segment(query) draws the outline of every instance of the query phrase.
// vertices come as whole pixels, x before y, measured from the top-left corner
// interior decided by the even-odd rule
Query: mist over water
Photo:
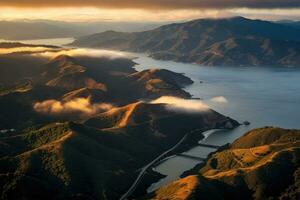
[[[201,104],[209,107],[240,122],[247,121],[251,122],[251,126],[241,126],[233,130],[227,131],[211,131],[208,135],[201,143],[219,145],[223,145],[231,142],[251,129],[267,126],[271,126],[300,129],[300,86],[299,82],[300,78],[300,69],[292,68],[266,67],[206,67],[197,65],[155,60],[144,54],[131,53],[130,56],[137,57],[134,61],[139,64],[134,68],[139,71],[151,68],[161,68],[184,74],[193,79],[194,83],[185,89],[195,97],[201,98]],[[155,170],[168,176],[150,187],[151,191],[171,181],[178,179],[183,172],[192,168],[199,162],[191,159],[176,156],[156,166]],[[204,157],[215,149],[204,148],[199,146],[190,150],[186,153],[191,155]],[[63,112],[69,111],[73,104],[63,104],[59,102],[51,102],[50,111],[52,111],[53,105],[58,106],[59,110]],[[92,54],[96,56],[107,53],[100,50],[95,50],[91,51],[76,51],[71,53],[78,54]],[[38,44],[48,44],[50,43],[40,40],[25,43]],[[59,42],[64,43],[71,43],[59,39],[56,43],[49,41],[52,45],[59,45]],[[88,105],[79,111],[95,108],[95,105],[85,104]],[[119,52],[109,52],[110,55],[116,55],[120,56]],[[167,99],[160,99],[161,103]],[[45,110],[49,113],[49,107]],[[124,55],[129,56],[125,51]],[[45,104],[39,104],[40,106]]]
[[[202,102],[217,111],[223,114],[242,122],[246,120],[252,123],[248,126],[241,126],[233,130],[226,131],[224,130],[211,132],[201,143],[220,145],[230,143],[248,131],[257,128],[267,126],[272,126],[285,128],[300,129],[300,83],[300,69],[293,68],[265,67],[207,67],[196,65],[179,63],[168,61],[160,61],[150,58],[143,54],[133,54],[138,58],[134,60],[140,65],[135,66],[138,71],[150,68],[161,68],[184,74],[192,79],[195,83],[185,89],[195,97],[201,98]],[[183,172],[192,168],[199,162],[185,158],[176,156],[158,165],[154,170],[168,176],[153,185],[147,191],[152,191],[168,183],[177,179]],[[184,153],[191,155],[205,157],[211,152],[216,150],[198,146]]]
[[[251,122],[250,128],[266,126],[277,126],[285,128],[300,128],[300,86],[299,82],[300,78],[300,69],[295,68],[263,67],[206,67],[197,65],[155,60],[143,54],[134,54],[138,58],[134,60],[140,65],[135,66],[138,71],[150,68],[162,68],[174,71],[174,72],[183,73],[194,80],[194,84],[184,89],[196,97],[201,98],[203,102],[222,114],[227,115],[241,122],[247,120]]]
[[[64,49],[57,51],[46,51],[41,53],[37,53],[33,55],[46,57],[50,58],[53,58],[62,55],[64,55],[76,57],[84,57],[86,56],[91,57],[100,58],[104,57],[109,59],[128,58],[130,56],[123,52],[107,50],[101,50],[85,48],[72,48],[68,49]]]
[[[201,101],[199,100],[184,99],[170,96],[163,96],[159,98],[150,102],[153,104],[168,104],[167,107],[168,109],[177,111],[190,112],[205,112],[209,111],[210,107]]]

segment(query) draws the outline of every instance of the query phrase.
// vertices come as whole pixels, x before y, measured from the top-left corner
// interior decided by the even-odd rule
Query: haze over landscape
[[[88,0],[45,1],[33,0],[2,0],[0,6],[0,197],[5,200],[32,199],[97,199],[101,200],[128,199],[182,200],[199,199],[215,200],[266,199],[287,199],[298,200],[300,196],[300,36],[300,0],[253,0],[249,1],[231,0],[187,0],[183,1],[167,0]]]

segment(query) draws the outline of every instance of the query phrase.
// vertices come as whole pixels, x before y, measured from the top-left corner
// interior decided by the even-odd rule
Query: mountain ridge
[[[82,37],[74,41],[72,45],[85,47],[100,48],[148,53],[151,56],[158,59],[195,63],[202,65],[223,65],[246,66],[257,65],[262,66],[267,65],[290,66],[298,66],[300,61],[296,58],[300,55],[299,44],[300,40],[298,36],[300,34],[300,30],[290,26],[261,20],[252,20],[241,17],[233,17],[235,18],[215,19],[200,19],[182,23],[175,23],[167,25],[148,31],[131,33],[110,31]],[[212,46],[230,39],[238,40],[242,39],[244,42],[239,43],[240,48],[234,48],[235,54],[232,56],[225,55],[217,58],[210,56],[211,61],[207,62],[207,58],[204,53]],[[281,52],[268,59],[263,59],[268,55],[260,44],[261,40],[268,40],[271,44],[268,51],[277,51],[281,48],[288,50],[284,53]],[[248,49],[248,45],[253,45],[253,41],[256,47],[261,53],[257,55],[253,54],[251,49]],[[252,57],[254,58],[244,60],[243,57]],[[240,54],[239,51],[241,48],[245,51]],[[225,47],[223,51],[231,50]],[[291,47],[292,52],[288,52]],[[252,40],[247,39],[252,38]]]
[[[215,199],[219,200],[228,199],[268,199],[272,198],[293,199],[298,199],[300,191],[299,176],[300,169],[299,166],[300,161],[299,158],[300,150],[299,146],[300,142],[300,130],[285,129],[269,127],[254,129],[237,139],[231,144],[211,154],[205,163],[200,165],[190,172],[187,176],[164,187],[163,187],[144,199],[163,199],[167,198],[194,199],[200,196],[204,199]],[[187,194],[182,198],[180,198],[182,194]]]

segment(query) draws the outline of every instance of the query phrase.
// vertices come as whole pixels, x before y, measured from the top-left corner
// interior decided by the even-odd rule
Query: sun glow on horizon
[[[300,19],[300,9],[275,9],[271,12],[267,9],[249,9],[245,8],[233,9],[211,9],[167,10],[154,10],[132,9],[108,9],[92,7],[80,7],[82,8],[75,7],[53,8],[25,8],[5,7],[1,7],[0,20],[10,21],[15,20],[51,20],[71,22],[87,22],[108,21],[121,22],[125,21],[140,22],[156,22],[188,20],[199,18],[214,18],[227,17],[239,15],[251,18],[257,18],[272,19],[276,20],[281,17],[288,19]]]

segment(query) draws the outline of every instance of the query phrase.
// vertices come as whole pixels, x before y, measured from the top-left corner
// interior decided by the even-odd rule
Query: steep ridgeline
[[[299,66],[300,48],[300,30],[294,27],[282,24],[258,20],[252,20],[240,17],[236,17],[225,19],[203,19],[182,23],[166,25],[150,31],[131,33],[118,32],[110,31],[83,37],[76,40],[73,45],[86,47],[103,48],[141,52],[146,52],[156,59],[171,60],[185,62],[196,63],[204,65],[233,66],[264,66],[268,65],[285,66]]]
[[[51,51],[58,51],[62,49],[58,46],[44,45],[35,45],[25,44],[16,42],[10,43],[4,42],[0,44],[0,85],[10,86],[29,77],[37,76],[40,72],[40,68],[46,61],[46,59],[42,57],[34,57],[25,55],[29,49],[33,49],[37,52],[42,52],[46,50]]]
[[[43,126],[36,126],[12,133],[0,134],[0,175],[1,199],[84,199],[118,199],[130,186],[138,174],[140,168],[174,145],[186,134],[194,130],[205,130],[213,128],[232,128],[238,126],[237,122],[211,110],[204,112],[189,112],[170,109],[166,104],[148,104],[140,102],[126,106],[114,109],[89,120],[85,124],[65,123],[55,123]],[[200,133],[198,137],[204,137]]]
[[[116,106],[121,106],[141,100],[151,100],[163,96],[174,96],[184,98],[191,98],[190,94],[183,90],[184,87],[193,83],[191,79],[181,74],[162,69],[154,69],[137,72],[133,67],[135,64],[131,59],[122,57],[113,59],[106,57],[93,58],[91,57],[73,57],[65,55],[61,55],[51,59],[42,58],[37,56],[31,56],[24,52],[20,53],[4,55],[0,56],[0,73],[0,96],[1,120],[0,129],[15,128],[33,125],[38,122],[44,122],[44,119],[50,120],[47,115],[42,116],[33,109],[33,105],[37,102],[41,102],[49,100],[55,100],[58,105],[81,98],[88,99],[93,104],[107,103]],[[16,44],[4,45],[10,48],[17,47],[28,47],[32,45]],[[57,116],[49,116],[55,121]],[[71,120],[63,117],[58,120]]]
[[[73,90],[81,88],[97,89],[103,91],[107,90],[106,86],[102,83],[98,82],[89,76],[88,71],[87,73],[88,68],[81,65],[78,62],[75,58],[68,56],[63,55],[55,58],[48,63],[44,66],[44,70],[41,75],[41,82],[45,82],[45,85],[52,87],[59,87],[68,90]]]
[[[149,123],[155,130],[155,127],[165,127],[167,132],[171,130],[181,129],[192,130],[202,127],[205,129],[209,129],[211,125],[215,127],[219,127],[232,128],[238,125],[238,123],[236,123],[232,120],[223,116],[212,110],[208,109],[204,111],[189,111],[184,109],[180,109],[168,104],[152,104],[140,102],[135,103],[131,104],[121,107],[112,109],[107,112],[102,113],[97,116],[86,121],[85,124],[99,129],[117,127],[128,127],[135,126],[141,124]],[[158,132],[156,137],[166,137]],[[172,124],[177,120],[181,122],[177,124]],[[227,122],[231,122],[228,125]]]
[[[204,136],[199,132],[210,129],[219,128],[235,128],[239,123],[208,108],[196,110],[183,109],[169,104],[156,104],[152,100],[165,95],[186,98],[191,96],[181,88],[194,82],[183,75],[166,70],[154,69],[137,72],[133,67],[135,63],[130,59],[122,57],[113,59],[109,57],[73,57],[61,55],[52,59],[31,56],[26,53],[22,52],[0,56],[0,61],[5,60],[10,63],[0,76],[4,77],[19,69],[23,69],[18,76],[12,76],[1,83],[0,98],[0,193],[1,199],[13,200],[18,199],[105,199],[109,200],[118,198],[127,191],[138,175],[141,168],[164,152],[170,149],[189,133],[193,132],[185,144],[195,143]],[[5,65],[0,64],[1,68],[5,69]]]
[[[300,189],[300,130],[288,130],[277,128],[262,128],[251,131],[235,141],[227,148],[211,155],[206,163],[200,169],[195,169],[191,176],[188,176],[175,182],[163,187],[145,199],[202,199],[206,200],[211,199],[221,200],[230,199],[234,200],[245,199],[292,199],[296,200],[299,199]]]

